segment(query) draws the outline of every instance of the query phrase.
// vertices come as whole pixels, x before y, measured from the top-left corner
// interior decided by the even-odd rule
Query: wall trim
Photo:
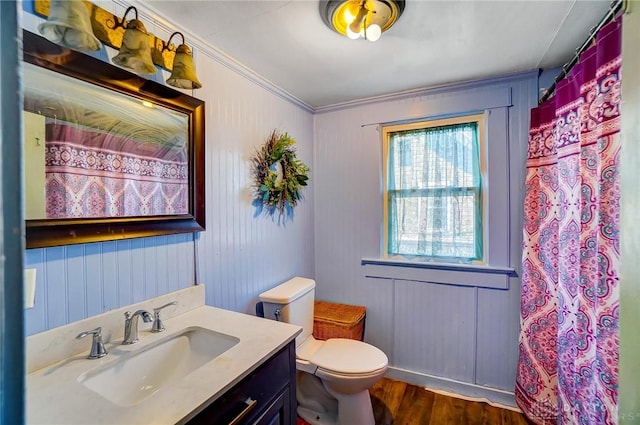
[[[366,278],[378,278],[398,280],[407,280],[423,282],[504,290],[509,289],[509,277],[514,274],[515,269],[463,264],[399,261],[380,259],[361,259],[361,267]]]
[[[22,140],[22,110],[23,98],[21,88],[21,35],[18,2],[0,1],[0,46],[3,56],[0,66],[0,115],[2,124],[0,128],[0,148],[3,160],[0,176],[0,229],[2,233],[0,242],[0,423],[15,424],[25,423],[25,398],[26,400],[24,357],[25,342],[24,337],[24,300],[23,289],[24,235],[22,201],[22,176],[23,172],[21,143],[14,143]]]
[[[515,267],[504,267],[475,264],[457,263],[435,262],[420,261],[402,260],[382,258],[361,258],[361,266],[371,265],[390,266],[415,268],[436,269],[455,271],[463,271],[496,274],[504,274],[512,276],[515,275]]]
[[[411,384],[432,389],[450,392],[465,397],[473,398],[493,404],[493,403],[503,405],[513,409],[519,410],[515,401],[515,396],[513,392],[506,391],[489,387],[454,380],[418,372],[390,366],[385,374],[385,377],[402,381]]]

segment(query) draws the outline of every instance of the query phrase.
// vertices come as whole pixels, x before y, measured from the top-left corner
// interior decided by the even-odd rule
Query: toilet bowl
[[[351,424],[371,425],[375,423],[368,389],[383,376],[387,369],[388,363],[387,356],[378,348],[362,342],[348,339],[330,339],[326,341],[317,341],[310,335],[301,345],[297,355],[296,364],[298,371],[298,415],[313,425],[339,424],[344,425]],[[319,403],[322,408],[317,409],[318,400],[325,400],[329,396],[337,401],[337,412],[333,404]],[[311,379],[322,384],[309,384]]]
[[[315,293],[315,283],[312,279],[294,278],[260,295],[264,307],[265,317],[296,324],[303,327],[303,331],[296,339],[296,354],[298,415],[313,425],[375,425],[370,396],[369,388],[383,376],[388,366],[388,359],[384,352],[369,344],[356,340],[337,338],[324,341],[316,340],[311,333],[313,325],[313,304]]]

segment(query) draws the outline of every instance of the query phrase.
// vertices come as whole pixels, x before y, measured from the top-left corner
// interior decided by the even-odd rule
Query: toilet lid
[[[323,369],[340,373],[349,374],[359,374],[368,373],[388,366],[388,359],[384,352],[373,346],[357,340],[345,339],[328,339],[318,351],[312,355],[311,362]]]

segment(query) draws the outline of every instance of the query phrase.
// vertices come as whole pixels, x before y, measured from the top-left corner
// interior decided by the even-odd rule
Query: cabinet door
[[[287,388],[277,397],[260,418],[255,421],[253,425],[295,425],[290,422],[289,407],[289,389]]]

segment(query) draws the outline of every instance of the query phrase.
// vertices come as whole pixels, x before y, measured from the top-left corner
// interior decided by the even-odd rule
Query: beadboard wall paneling
[[[252,314],[260,293],[296,275],[313,277],[314,248],[313,243],[313,187],[317,174],[313,166],[313,121],[312,114],[256,85],[206,55],[199,54],[196,61],[203,88],[196,94],[207,101],[206,120],[206,167],[207,231],[200,234],[196,241],[198,265],[198,281],[206,284],[206,304]],[[294,216],[282,220],[277,216],[271,217],[259,214],[253,205],[251,157],[274,129],[288,133],[296,139],[297,156],[311,167],[310,186],[303,190],[304,200],[294,209]]]
[[[366,340],[381,347],[390,357],[390,365],[415,383],[427,383],[427,377],[432,376],[469,388],[492,387],[502,394],[513,391],[517,358],[520,281],[521,212],[528,129],[529,109],[537,103],[537,72],[531,72],[469,84],[465,84],[327,109],[315,114],[314,166],[318,177],[315,182],[315,265],[318,299],[367,306]],[[408,272],[402,267],[389,267],[385,273],[368,273],[373,266],[361,266],[362,258],[379,258],[382,252],[382,158],[380,133],[376,124],[481,112],[487,112],[487,154],[492,173],[488,186],[489,210],[486,230],[491,236],[486,250],[489,265],[505,269],[504,285],[487,284],[484,273],[465,274],[465,286],[455,286],[461,272],[451,271],[448,277],[438,273],[437,283],[430,280],[430,269]]]
[[[510,286],[515,289],[507,291],[496,291],[478,287],[478,312],[476,334],[476,373],[474,384],[513,391],[517,367],[518,349],[520,300],[519,279],[511,278]]]
[[[394,349],[394,366],[408,370],[418,370],[425,373],[473,383],[475,371],[475,332],[474,325],[477,313],[476,288],[420,282],[396,280],[395,284]]]
[[[25,324],[26,336],[105,312],[117,308],[181,289],[194,284],[194,246],[192,233],[158,237],[25,250],[25,268],[36,268],[36,291],[34,308],[25,310]]]
[[[369,290],[362,292],[361,297],[358,302],[366,306],[365,331],[365,340],[377,347],[387,354],[391,364],[395,364],[394,351],[394,308],[389,309],[389,302],[391,301],[393,306],[395,306],[394,297],[394,287],[393,280],[389,279],[381,279],[371,278],[366,282],[370,285]]]

